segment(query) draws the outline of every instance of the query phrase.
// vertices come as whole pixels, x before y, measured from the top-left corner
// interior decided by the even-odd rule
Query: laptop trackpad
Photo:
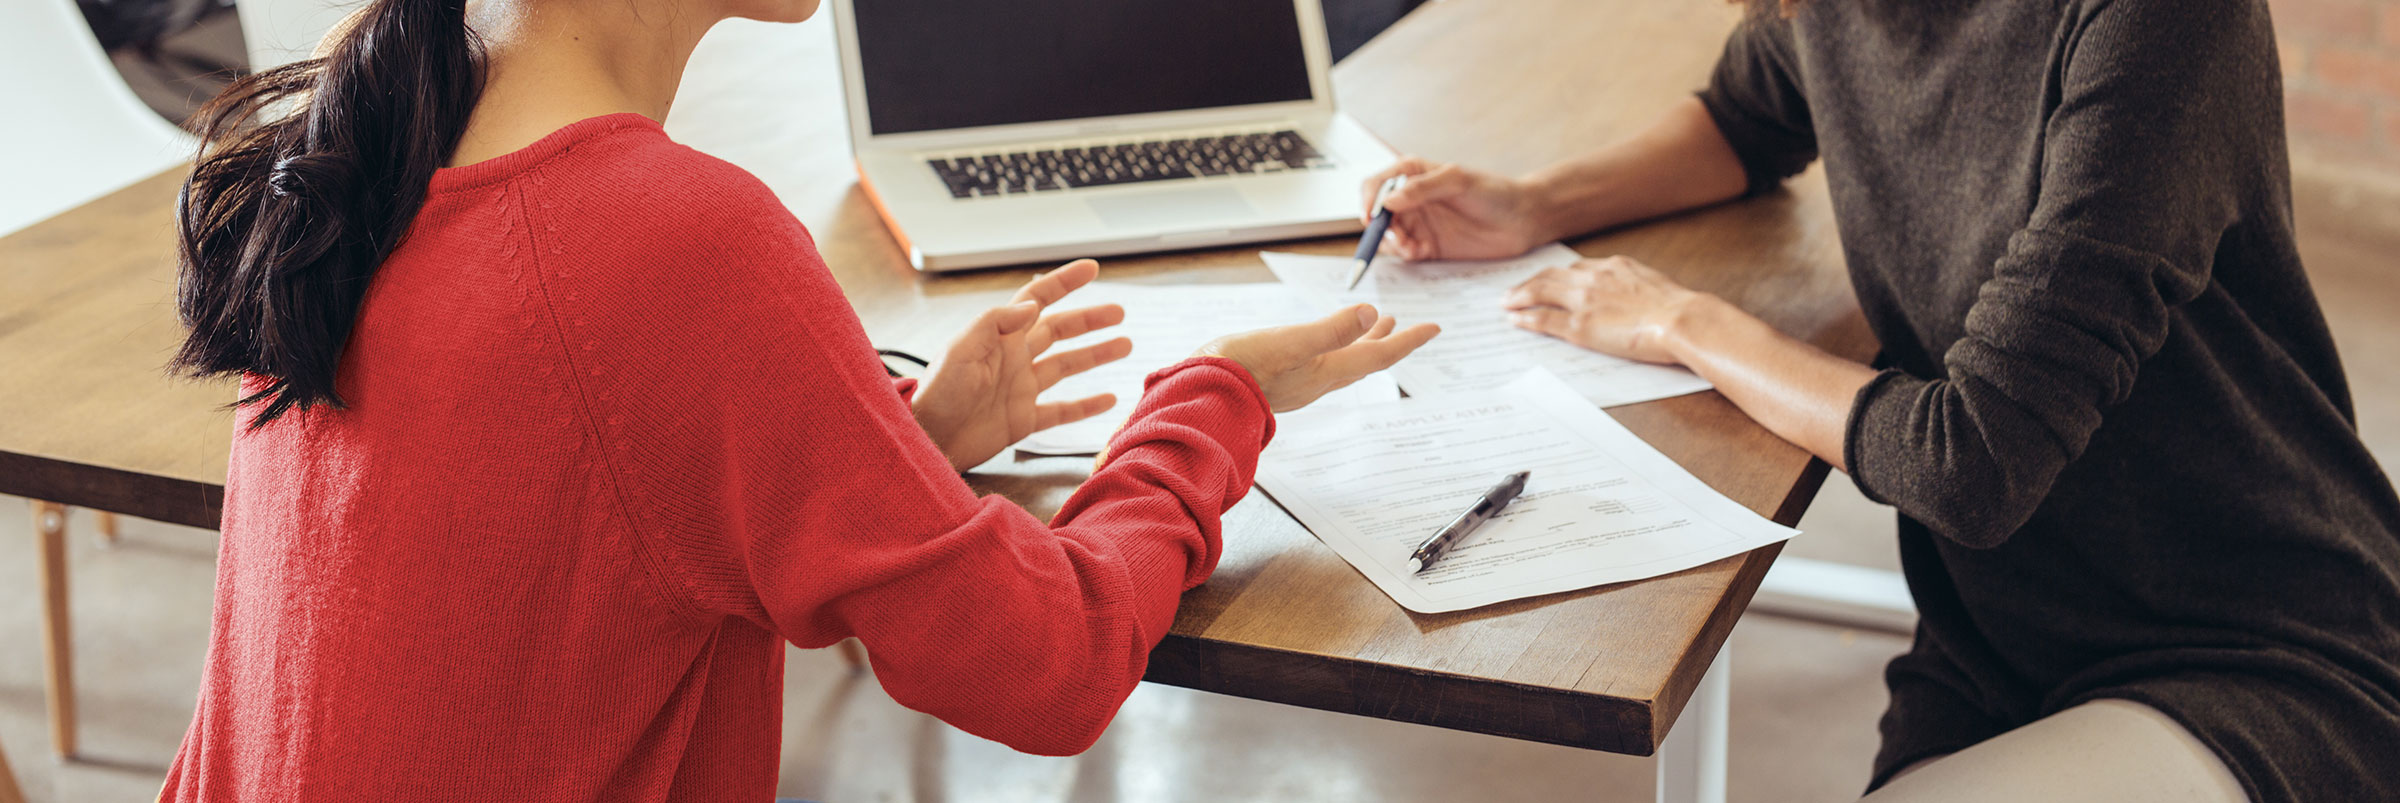
[[[1124,195],[1090,200],[1089,205],[1111,228],[1152,230],[1184,228],[1196,224],[1222,225],[1227,221],[1257,215],[1255,210],[1235,189],[1214,187]]]

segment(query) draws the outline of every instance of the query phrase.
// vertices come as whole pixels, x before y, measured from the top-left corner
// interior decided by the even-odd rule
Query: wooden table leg
[[[26,803],[26,799],[6,759],[4,752],[0,752],[0,803]]]
[[[43,633],[45,657],[45,677],[53,750],[62,760],[76,753],[76,722],[66,568],[65,506],[53,502],[31,501],[41,569],[41,587],[44,599]]]
[[[109,547],[117,545],[120,535],[119,523],[116,514],[104,511],[94,511],[95,527],[102,537],[102,542]]]
[[[1657,774],[1656,799],[1660,803],[1726,803],[1730,643],[1726,644],[1707,670],[1655,757]]]

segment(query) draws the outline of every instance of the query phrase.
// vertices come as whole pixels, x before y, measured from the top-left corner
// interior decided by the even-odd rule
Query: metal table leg
[[[1726,644],[1706,672],[1656,755],[1658,803],[1723,803],[1726,799],[1730,643]]]

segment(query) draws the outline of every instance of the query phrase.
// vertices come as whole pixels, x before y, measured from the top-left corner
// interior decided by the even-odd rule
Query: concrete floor
[[[1643,801],[1653,794],[1649,761],[1321,712],[1157,686],[1142,687],[1094,751],[1069,760],[1024,756],[895,705],[867,675],[852,675],[830,651],[795,652],[789,664],[782,792],[834,802],[1195,800],[1432,801],[1461,799]],[[208,634],[215,533],[129,519],[121,546],[98,546],[86,512],[72,519],[71,572],[84,751],[73,763],[51,761],[42,697],[35,565],[25,504],[0,499],[0,646],[0,739],[31,802],[151,800],[189,720]],[[1884,698],[1880,666],[1906,645],[1897,637],[1753,615],[1733,633],[1730,796],[1739,801],[1808,801],[1853,799],[1864,782]],[[2400,264],[2400,199],[2342,185],[2303,183],[2299,201],[2303,251],[2343,351],[2359,403],[2361,429],[2387,467],[2400,461]],[[1893,568],[1889,512],[1865,501],[1836,474],[1787,554]]]

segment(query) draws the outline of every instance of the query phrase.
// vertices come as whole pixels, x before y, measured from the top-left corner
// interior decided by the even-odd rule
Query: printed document
[[[1353,292],[1344,289],[1353,259],[1262,251],[1262,258],[1283,282],[1296,287],[1330,307],[1368,301],[1406,325],[1431,321],[1441,325],[1443,334],[1390,369],[1401,388],[1413,397],[1495,389],[1535,367],[1545,367],[1593,404],[1608,407],[1676,396],[1711,389],[1710,383],[1682,367],[1654,365],[1608,356],[1512,325],[1502,303],[1510,289],[1545,268],[1571,265],[1580,255],[1556,242],[1512,259],[1484,261],[1434,261],[1410,263],[1388,258],[1376,260],[1370,273]]]
[[[1221,336],[1262,328],[1304,323],[1330,313],[1279,283],[1162,286],[1095,282],[1071,294],[1060,306],[1063,310],[1116,302],[1126,309],[1125,323],[1051,346],[1050,355],[1124,335],[1134,346],[1129,357],[1065,379],[1042,395],[1045,401],[1069,400],[1105,392],[1116,393],[1117,405],[1099,416],[1034,434],[1015,447],[1026,454],[1067,455],[1096,454],[1123,423],[1140,400],[1146,375],[1190,357],[1199,347]],[[1399,399],[1399,390],[1389,374],[1378,372],[1316,401],[1308,410]]]
[[[1257,471],[1257,483],[1332,549],[1399,604],[1416,613],[1440,613],[1680,571],[1787,539],[1798,532],[1773,523],[1711,489],[1595,407],[1559,378],[1539,368],[1500,388],[1287,415]],[[1424,574],[1408,573],[1409,556],[1416,546],[1467,508],[1504,476],[1522,469],[1531,473],[1522,495],[1495,517],[1460,540]]]

